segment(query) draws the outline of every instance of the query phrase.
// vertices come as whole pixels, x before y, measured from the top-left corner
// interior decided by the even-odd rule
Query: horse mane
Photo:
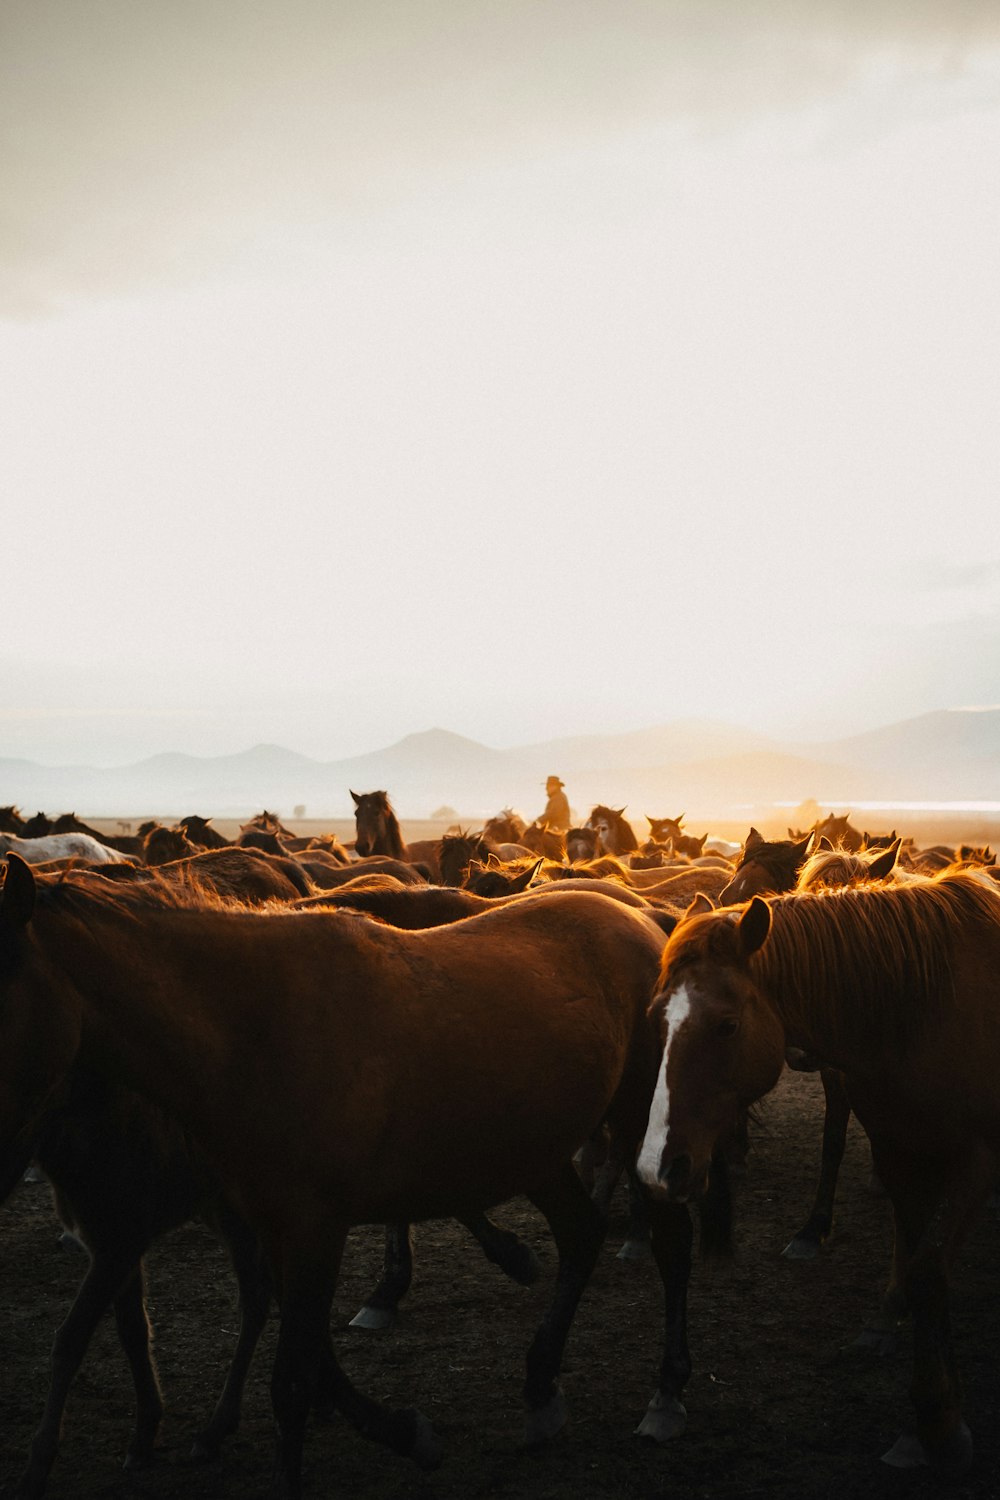
[[[954,961],[968,925],[1000,925],[1000,894],[980,877],[959,871],[914,885],[866,885],[777,896],[770,902],[772,918],[768,940],[750,959],[751,975],[773,994],[786,1021],[821,1009],[828,1015],[838,1046],[841,1038],[909,1050],[927,1022],[954,1001]]]

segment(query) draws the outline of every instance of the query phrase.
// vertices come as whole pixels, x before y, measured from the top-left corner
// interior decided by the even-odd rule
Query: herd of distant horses
[[[662,1363],[638,1434],[662,1444],[682,1434],[689,1373],[687,1302],[696,1209],[703,1253],[731,1252],[733,1167],[745,1161],[752,1106],[775,1086],[785,1065],[821,1071],[826,1099],[821,1169],[813,1211],[784,1251],[793,1260],[814,1257],[831,1233],[836,1180],[852,1110],[869,1137],[874,1173],[891,1201],[896,1235],[883,1308],[886,1331],[912,1320],[914,1425],[882,1456],[897,1468],[929,1465],[945,1480],[960,1480],[974,1460],[948,1324],[948,1275],[969,1226],[1000,1179],[1000,884],[990,848],[916,848],[909,839],[860,832],[843,816],[770,842],[751,827],[741,847],[687,832],[683,818],[650,818],[642,839],[621,809],[595,805],[584,824],[563,833],[504,809],[479,829],[407,844],[386,791],[354,793],[356,838],[300,837],[264,811],[226,841],[203,815],[110,837],[69,815],[53,820],[0,808],[0,1202],[33,1170],[49,1178],[60,1219],[88,1250],[88,1271],[55,1341],[46,1407],[12,1494],[26,1500],[42,1495],[56,1458],[66,1396],[99,1320],[112,1306],[135,1386],[136,1418],[126,1463],[149,1462],[164,1410],[145,1303],[143,1257],[155,1238],[195,1216],[211,1225],[229,1252],[239,1288],[241,1328],[223,1389],[193,1451],[213,1458],[238,1424],[244,1380],[272,1301],[281,1311],[272,1378],[275,1495],[300,1496],[303,1446],[311,1413],[336,1408],[364,1434],[430,1469],[442,1456],[437,1434],[416,1409],[392,1410],[357,1388],[341,1367],[329,1332],[332,1301],[349,1231],[360,1224],[385,1225],[385,1273],[354,1323],[385,1328],[412,1276],[411,1223],[454,1217],[503,1271],[525,1284],[540,1275],[535,1253],[488,1214],[517,1195],[528,1199],[548,1222],[558,1257],[547,1310],[525,1356],[525,1442],[543,1445],[568,1419],[558,1377],[574,1314],[601,1251],[612,1193],[627,1181],[637,1240],[652,1253],[664,1290]]]

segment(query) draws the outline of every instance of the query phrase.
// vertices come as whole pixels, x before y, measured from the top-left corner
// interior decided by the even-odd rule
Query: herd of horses
[[[362,1433],[431,1468],[441,1457],[436,1433],[416,1409],[390,1410],[355,1387],[340,1365],[330,1335],[331,1304],[350,1228],[386,1225],[386,1274],[355,1322],[384,1327],[410,1282],[412,1221],[456,1217],[506,1273],[527,1284],[539,1271],[533,1252],[487,1213],[522,1194],[550,1226],[559,1262],[547,1310],[526,1353],[525,1441],[541,1445],[567,1421],[559,1374],[573,1315],[600,1253],[612,1191],[625,1175],[664,1289],[663,1351],[655,1390],[636,1431],[663,1443],[684,1430],[683,1390],[691,1372],[686,1313],[696,1207],[706,1254],[730,1251],[732,1165],[744,1160],[751,1107],[774,1087],[785,1064],[822,1070],[827,1106],[817,1203],[785,1253],[814,1256],[830,1232],[836,1178],[851,1110],[863,1125],[895,1219],[895,1245],[884,1307],[887,1328],[913,1320],[915,1426],[884,1457],[899,1468],[928,1463],[944,1478],[961,1477],[973,1462],[948,1327],[948,1273],[970,1223],[1000,1177],[1000,890],[990,849],[916,849],[900,838],[863,836],[843,818],[769,842],[751,828],[741,848],[685,833],[681,818],[651,819],[643,842],[620,810],[596,806],[583,826],[560,835],[505,810],[479,830],[407,845],[386,792],[354,793],[355,840],[300,838],[264,812],[228,843],[200,816],[110,839],[68,815],[61,827],[30,827],[14,808],[0,809],[5,872],[0,901],[0,1200],[36,1165],[52,1181],[58,1213],[89,1250],[88,1273],[55,1341],[47,1405],[14,1493],[25,1500],[42,1495],[55,1459],[66,1396],[98,1321],[112,1304],[135,1384],[137,1417],[127,1462],[150,1459],[163,1410],[144,1298],[143,1255],[157,1235],[199,1214],[227,1245],[240,1289],[240,1333],[222,1394],[194,1449],[211,1457],[238,1424],[243,1383],[272,1299],[281,1311],[271,1390],[276,1427],[275,1494],[298,1497],[306,1426],[313,1410],[338,1408]]]

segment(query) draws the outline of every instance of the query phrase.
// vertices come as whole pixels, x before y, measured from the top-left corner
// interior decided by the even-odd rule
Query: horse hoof
[[[820,1245],[817,1241],[799,1236],[795,1236],[781,1252],[782,1257],[794,1261],[804,1261],[818,1258],[820,1251]]]
[[[407,1455],[423,1470],[432,1470],[440,1466],[443,1459],[444,1449],[431,1424],[420,1412],[413,1410],[410,1414],[413,1425],[413,1439]]]
[[[530,1246],[521,1243],[504,1262],[503,1268],[511,1279],[523,1286],[531,1286],[540,1278],[542,1266],[539,1258]]]
[[[617,1254],[616,1259],[627,1261],[639,1261],[647,1259],[651,1254],[651,1246],[648,1238],[629,1238],[622,1245]]]
[[[654,1395],[641,1422],[635,1430],[635,1435],[650,1439],[660,1444],[668,1442],[680,1435],[685,1429],[687,1418],[686,1408],[680,1401],[657,1391]]]
[[[384,1331],[392,1327],[395,1319],[395,1314],[393,1310],[365,1305],[351,1321],[348,1326],[373,1331]]]
[[[530,1448],[539,1447],[556,1435],[568,1421],[568,1408],[561,1389],[557,1388],[555,1394],[545,1406],[526,1411],[524,1435],[525,1445]]]
[[[927,1465],[928,1461],[923,1445],[915,1434],[903,1433],[894,1444],[881,1458],[882,1462],[894,1468],[905,1469],[915,1468]]]

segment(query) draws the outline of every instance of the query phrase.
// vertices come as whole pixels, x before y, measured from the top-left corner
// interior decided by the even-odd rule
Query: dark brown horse
[[[797,839],[766,841],[755,827],[751,827],[738,860],[732,879],[719,895],[719,903],[725,907],[750,899],[754,894],[774,894],[791,890],[795,885],[798,874],[814,841],[814,835],[810,832]]]
[[[605,1222],[578,1178],[571,1157],[606,1119],[624,1161],[640,1138],[656,1071],[653,1033],[645,1015],[664,935],[643,913],[591,894],[528,898],[450,926],[412,934],[338,913],[193,908],[155,884],[37,884],[28,865],[11,858],[0,903],[0,1151],[18,1150],[84,1054],[100,1077],[135,1088],[162,1104],[197,1140],[229,1200],[262,1237],[282,1310],[272,1389],[279,1436],[275,1473],[278,1495],[298,1496],[305,1421],[321,1386],[359,1429],[428,1465],[440,1456],[430,1425],[415,1412],[390,1412],[359,1392],[338,1366],[329,1337],[330,1305],[350,1226],[472,1214],[524,1192],[549,1221],[560,1256],[553,1303],[530,1349],[524,1390],[529,1441],[542,1442],[566,1420],[558,1379],[565,1339],[603,1238]],[[666,1343],[658,1390],[642,1423],[642,1431],[663,1441],[684,1426],[679,1396],[690,1370],[684,1314],[692,1229],[686,1205],[654,1204],[651,1236],[666,1295]]]
[[[943,1476],[961,1476],[972,1462],[972,1442],[964,1422],[948,1323],[948,1276],[968,1227],[995,1184],[1000,1164],[1000,889],[979,874],[962,872],[911,885],[858,887],[753,900],[744,909],[690,914],[668,941],[652,1011],[661,1032],[663,1052],[658,1083],[639,1160],[640,1177],[667,1201],[687,1201],[704,1183],[713,1149],[741,1106],[748,1106],[775,1086],[789,1045],[801,1048],[844,1072],[852,1104],[869,1137],[876,1166],[893,1204],[896,1231],[893,1275],[885,1303],[888,1315],[912,1314],[914,1358],[912,1387],[917,1433],[900,1439],[884,1457],[895,1467],[927,1462]]]
[[[66,1398],[100,1320],[113,1304],[119,1338],[133,1374],[137,1418],[125,1461],[128,1469],[145,1465],[151,1460],[164,1409],[146,1308],[143,1257],[154,1239],[192,1218],[204,1218],[226,1246],[239,1283],[240,1329],[232,1363],[212,1419],[193,1442],[197,1457],[215,1457],[223,1439],[238,1427],[243,1386],[271,1301],[271,1287],[256,1236],[224,1199],[204,1161],[183,1131],[153,1103],[80,1067],[74,1069],[63,1096],[37,1121],[34,1138],[0,1155],[0,1197],[6,1197],[30,1155],[52,1183],[60,1219],[86,1246],[90,1263],[72,1306],[55,1338],[49,1388],[42,1420],[32,1440],[28,1462],[15,1491],[24,1500],[41,1496],[56,1456]]]
[[[383,855],[411,863],[426,866],[430,879],[440,880],[439,856],[440,840],[419,841],[409,846],[403,840],[399,823],[386,791],[382,790],[360,794],[352,790],[350,794],[355,805],[356,834],[355,849],[359,856]]]
[[[26,822],[17,807],[13,805],[8,805],[0,808],[0,832],[10,833],[20,837],[25,837]]]
[[[211,818],[206,818],[200,815],[186,815],[179,819],[178,826],[183,829],[190,841],[202,848],[210,849],[227,847],[232,843],[211,826]]]

